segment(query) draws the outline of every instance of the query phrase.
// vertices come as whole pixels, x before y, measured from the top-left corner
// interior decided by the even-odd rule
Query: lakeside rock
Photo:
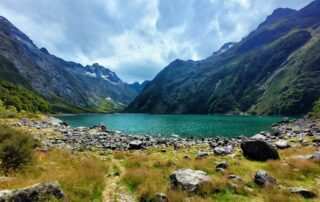
[[[264,161],[271,159],[277,160],[278,158],[279,160],[279,155],[275,147],[271,144],[265,141],[261,140],[249,140],[242,143],[241,144],[241,148],[243,152],[244,156],[253,160]]]
[[[36,184],[32,186],[21,189],[11,190],[4,190],[0,191],[0,202],[15,202],[26,201],[39,202],[48,201],[53,197],[54,197],[59,200],[64,198],[64,194],[60,186],[57,182],[48,182],[46,183]]]
[[[184,190],[188,192],[196,193],[198,190],[201,184],[210,182],[211,181],[207,174],[203,171],[198,170],[186,169],[182,169],[172,173],[170,176],[170,188],[174,189],[179,187],[180,185],[183,190]]]

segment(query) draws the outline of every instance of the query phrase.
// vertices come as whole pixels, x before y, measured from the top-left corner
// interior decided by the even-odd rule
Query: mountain
[[[227,50],[216,52],[205,60],[197,61],[191,61],[175,60],[161,71],[144,89],[141,93],[129,106],[125,111],[130,112],[159,113],[238,113],[243,112],[265,114],[300,115],[311,111],[313,105],[320,95],[320,0],[316,0],[304,8],[298,11],[290,9],[277,9],[255,30],[239,42],[228,46]]]
[[[139,94],[140,92],[141,94],[141,92],[147,84],[148,83],[151,81],[146,80],[144,81],[140,84],[139,82],[135,82],[129,85]]]
[[[121,105],[125,105],[131,102],[137,96],[138,91],[130,85],[122,81],[115,73],[104,67],[98,64],[94,64],[90,66],[83,66],[77,63],[65,61],[51,54],[44,48],[39,49],[32,41],[29,37],[24,34],[4,17],[0,17],[0,73],[6,72],[1,75],[2,79],[17,82],[28,88],[33,90],[47,99],[53,104],[53,110],[59,111],[68,112],[70,108],[78,109],[76,111],[94,111],[98,108],[101,109],[101,103],[105,103],[106,98],[111,98],[113,102],[117,102]],[[73,113],[76,110],[71,110]]]

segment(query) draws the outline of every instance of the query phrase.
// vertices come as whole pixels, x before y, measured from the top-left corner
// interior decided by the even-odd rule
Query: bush
[[[31,137],[27,134],[23,132],[15,130],[9,127],[5,126],[0,126],[0,159],[1,163],[0,166],[4,173],[7,174],[11,171],[15,171],[17,169],[30,162],[31,162],[33,155],[33,148],[35,145],[35,143]]]

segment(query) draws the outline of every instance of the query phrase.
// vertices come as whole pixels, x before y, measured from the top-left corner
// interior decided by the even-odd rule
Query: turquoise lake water
[[[234,137],[240,135],[250,136],[264,130],[271,131],[271,124],[281,121],[283,117],[271,116],[247,116],[225,115],[162,115],[140,114],[83,114],[81,115],[71,115],[55,116],[58,118],[66,122],[73,127],[88,127],[100,124],[104,124],[108,130],[120,131],[125,134],[144,135],[171,137],[179,136],[184,137],[192,136],[199,137],[210,137],[219,136]]]

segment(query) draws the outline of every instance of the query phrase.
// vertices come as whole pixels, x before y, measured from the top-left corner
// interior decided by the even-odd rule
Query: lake
[[[73,127],[88,127],[100,124],[104,124],[108,130],[120,131],[125,134],[143,135],[147,135],[169,137],[178,137],[176,136],[185,137],[191,136],[200,137],[212,137],[217,136],[234,137],[240,135],[250,136],[262,131],[271,131],[271,125],[282,120],[282,117],[276,116],[248,116],[226,115],[163,115],[141,114],[88,114],[55,116],[58,118],[66,122]]]

